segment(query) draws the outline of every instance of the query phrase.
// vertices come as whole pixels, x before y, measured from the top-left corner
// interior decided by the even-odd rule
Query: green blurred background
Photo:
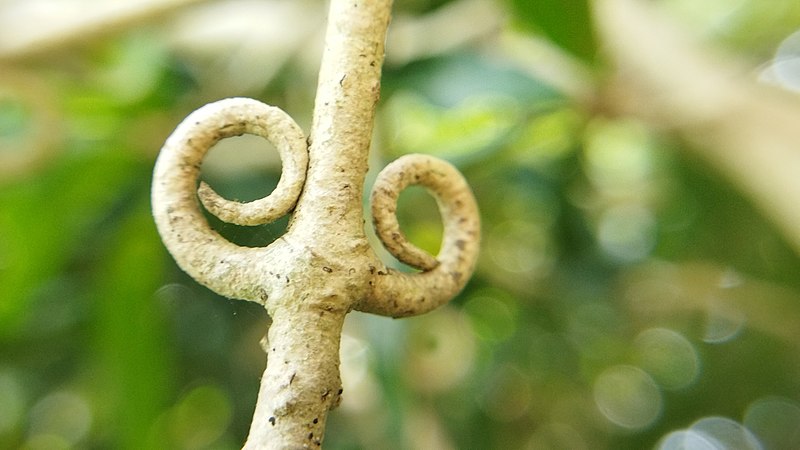
[[[390,160],[410,152],[431,153],[455,163],[473,186],[483,217],[482,255],[471,283],[451,304],[423,317],[397,320],[351,313],[342,340],[343,403],[330,417],[324,446],[331,449],[800,449],[800,226],[792,227],[793,186],[800,185],[800,167],[792,153],[774,152],[784,144],[800,153],[800,141],[786,142],[800,110],[800,37],[800,3],[793,0],[663,0],[647,2],[651,15],[630,19],[597,13],[613,3],[634,12],[643,2],[526,0],[396,0],[368,180]],[[152,166],[162,143],[184,116],[205,103],[229,96],[250,96],[282,108],[308,131],[327,5],[318,0],[139,1],[56,1],[0,0],[0,449],[237,449],[246,437],[265,357],[259,345],[269,320],[259,305],[220,298],[181,273],[161,243],[150,215],[149,196]],[[202,175],[224,196],[244,200],[262,197],[276,185],[281,162],[262,140],[244,137],[225,140],[209,156]],[[656,57],[658,72],[682,85],[639,88],[643,71],[620,54],[608,30],[653,29],[645,20],[666,21],[691,50],[721,59],[706,72],[688,70],[680,45],[670,54],[659,45],[670,40],[656,33],[625,34],[645,63]],[[434,201],[420,189],[410,189],[401,196],[401,224],[413,242],[435,253],[442,233]],[[662,106],[707,81],[695,73],[711,73],[749,95],[740,112],[698,122],[693,109],[713,108],[720,97]],[[288,219],[251,229],[211,222],[225,237],[242,245],[265,245],[281,235]],[[755,163],[732,170],[724,143],[763,143],[739,151]],[[783,109],[753,130],[748,112],[776,103]],[[772,171],[795,169],[799,181],[782,185]],[[753,186],[773,186],[775,195],[754,194]],[[726,140],[737,129],[749,138]]]

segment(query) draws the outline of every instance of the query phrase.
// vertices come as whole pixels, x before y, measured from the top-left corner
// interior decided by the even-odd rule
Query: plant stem
[[[342,392],[339,370],[339,349],[341,329],[345,315],[345,311],[319,312],[301,307],[293,311],[277,310],[268,334],[268,363],[262,379],[257,404],[245,449],[320,448],[323,439],[328,411],[338,405]]]
[[[309,166],[304,190],[292,224],[298,234],[317,237],[320,230],[331,229],[347,230],[353,239],[363,239],[364,235],[362,207],[364,178],[368,168],[368,158],[375,108],[379,97],[381,68],[384,56],[384,43],[390,17],[391,0],[332,0],[320,72],[311,133],[309,139]]]
[[[345,315],[353,309],[393,317],[421,314],[446,303],[463,288],[475,268],[480,240],[480,223],[477,205],[466,181],[451,164],[428,155],[405,155],[380,172],[372,191],[373,217],[378,237],[393,256],[422,272],[408,273],[386,267],[371,248],[365,234],[362,208],[363,188],[376,105],[378,101],[385,40],[392,0],[332,0],[309,145],[294,121],[278,109],[252,99],[232,98],[206,105],[189,115],[166,141],[155,166],[153,182],[153,212],[160,235],[180,267],[199,282],[225,296],[262,303],[273,320],[268,335],[268,356],[246,449],[288,449],[321,447],[328,412],[338,405],[342,392],[339,370],[339,342]],[[266,198],[243,204],[225,199],[198,180],[203,157],[217,141],[244,133],[259,135],[276,145],[284,165],[278,187]],[[398,193],[411,184],[423,185],[436,198],[444,225],[444,238],[440,253],[435,258],[412,245],[401,232],[396,219]],[[264,248],[248,248],[228,242],[209,226],[198,206],[198,198],[208,211],[227,222],[248,225],[270,222],[293,209],[293,216],[285,235]]]
[[[385,38],[391,10],[391,0],[332,0],[310,138],[309,165],[304,188],[284,240],[304,254],[288,262],[291,286],[265,303],[273,321],[269,333],[268,358],[251,429],[245,449],[314,448],[321,446],[328,411],[338,405],[342,391],[339,370],[339,342],[344,318],[354,302],[365,296],[367,283],[356,280],[368,276],[373,256],[365,237],[362,212],[363,188],[375,109],[378,99]]]

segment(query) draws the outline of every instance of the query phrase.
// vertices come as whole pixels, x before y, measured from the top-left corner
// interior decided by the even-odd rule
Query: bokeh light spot
[[[785,88],[795,91],[800,91],[800,30],[790,35],[778,46],[772,63],[770,67],[772,81]]]
[[[700,419],[687,429],[673,432],[664,437],[657,446],[657,450],[762,450],[763,448],[754,435],[742,425],[728,418],[714,416]]]
[[[46,396],[34,405],[30,414],[30,435],[49,435],[58,436],[68,443],[74,445],[86,436],[92,425],[93,417],[89,404],[85,398],[75,393],[67,391],[56,391]]]
[[[623,365],[619,365],[607,369],[596,378],[594,385],[594,400],[601,413],[611,422],[624,428],[636,430],[642,429],[654,423],[660,414],[662,407],[662,394],[653,379],[646,372],[636,367]]]
[[[779,397],[766,397],[757,400],[750,405],[745,412],[743,423],[747,428],[757,436],[766,449],[775,450],[789,450],[800,449],[800,404],[787,398]]]
[[[526,413],[530,407],[532,392],[528,378],[520,369],[511,365],[505,365],[497,370],[491,378],[483,395],[483,407],[487,414],[495,420],[506,422],[517,419]]]
[[[625,188],[645,182],[653,172],[654,163],[651,151],[651,143],[645,127],[640,123],[632,121],[618,121],[610,122],[602,120],[592,122],[586,131],[586,170],[589,177],[596,186],[605,189]]]
[[[435,312],[415,319],[413,327],[410,331],[407,368],[406,374],[415,389],[422,392],[438,392],[449,389],[465,378],[471,369],[475,358],[475,344],[472,331],[464,314],[452,308],[443,308]]]
[[[191,289],[185,285],[180,283],[169,283],[160,287],[154,294],[155,298],[169,308],[175,308],[183,301],[192,298],[193,294]]]
[[[746,321],[746,316],[740,311],[731,306],[719,301],[714,301],[710,306],[707,315],[703,337],[703,341],[712,344],[718,344],[730,341],[737,337],[744,329]]]
[[[465,303],[464,308],[470,319],[474,330],[481,339],[489,341],[502,341],[507,339],[515,333],[517,328],[517,305],[515,299],[509,295],[501,291],[493,289],[480,290]]]
[[[695,422],[689,429],[709,437],[709,440],[716,442],[720,449],[731,450],[758,450],[762,449],[761,445],[752,433],[739,423],[728,418],[722,417],[708,417]]]
[[[347,393],[342,400],[341,408],[350,412],[361,412],[369,410],[376,406],[381,398],[381,392],[369,367],[370,357],[370,349],[368,343],[363,339],[346,332],[342,334],[340,351],[341,359],[340,367],[343,389]]]
[[[651,328],[640,333],[635,340],[635,345],[638,364],[655,379],[662,388],[669,389],[680,389],[688,386],[696,380],[700,370],[700,360],[696,348],[682,335],[672,330],[661,328]]]
[[[611,208],[604,212],[600,219],[597,229],[597,237],[602,249],[615,258],[627,262],[641,260],[648,256],[656,245],[656,222],[651,211],[641,205],[626,205]]]
[[[533,277],[540,278],[546,275],[551,271],[554,260],[554,245],[546,228],[535,223],[515,220],[500,223],[491,230],[488,241],[488,249],[494,263],[501,269],[517,274]]]
[[[700,433],[690,430],[682,430],[673,432],[664,437],[659,443],[656,448],[658,450],[725,450],[718,446],[716,442],[712,440]]]
[[[217,386],[204,385],[195,388],[187,394],[174,408],[171,412],[170,421],[170,430],[174,442],[179,444],[181,448],[190,449],[205,448],[220,438],[227,428],[231,418],[232,410],[230,399]]]

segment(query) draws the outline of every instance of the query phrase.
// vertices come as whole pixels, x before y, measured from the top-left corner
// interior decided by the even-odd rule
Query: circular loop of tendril
[[[400,261],[408,265],[424,271],[431,271],[441,264],[448,266],[448,270],[456,270],[473,266],[477,257],[480,228],[479,215],[476,202],[466,181],[455,167],[443,160],[428,155],[410,154],[399,158],[387,166],[379,173],[372,190],[371,197],[372,213],[375,231],[387,251]],[[443,241],[439,255],[435,257],[411,243],[401,231],[397,217],[397,202],[400,192],[410,185],[420,185],[426,188],[436,199],[444,226]]]
[[[228,200],[220,196],[205,182],[200,183],[197,194],[204,207],[222,221],[239,225],[259,225],[274,221],[288,213],[295,207],[304,183],[308,161],[307,142],[302,130],[283,110],[252,99],[232,98],[211,103],[193,112],[175,132],[183,135],[173,137],[200,152],[196,159],[201,160],[213,145],[225,138],[247,134],[251,134],[265,138],[277,148],[282,164],[281,177],[274,191],[263,198],[244,203]]]

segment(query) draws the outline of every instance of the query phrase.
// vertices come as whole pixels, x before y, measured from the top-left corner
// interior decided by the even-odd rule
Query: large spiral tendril
[[[195,144],[204,149],[203,154],[221,139],[247,133],[265,138],[277,148],[282,162],[282,173],[278,184],[272,193],[263,198],[245,203],[227,200],[219,195],[203,181],[198,188],[198,195],[204,207],[223,221],[240,225],[259,225],[274,221],[291,211],[295,206],[304,182],[308,161],[306,141],[302,131],[288,115],[278,108],[250,99],[237,98],[224,100],[210,104],[198,110],[187,119],[190,127],[181,131],[202,141]]]
[[[153,212],[158,230],[164,242],[180,266],[188,273],[222,295],[253,300],[259,298],[255,290],[238,286],[245,286],[241,279],[257,280],[259,276],[252,260],[254,252],[271,252],[276,249],[244,248],[227,241],[209,226],[199,207],[198,197],[208,211],[227,222],[242,225],[253,225],[271,222],[290,212],[295,207],[304,184],[308,162],[308,153],[306,139],[302,131],[288,115],[279,109],[252,99],[242,98],[230,98],[205,105],[188,115],[167,139],[155,165],[152,194]],[[276,147],[282,160],[282,172],[277,187],[266,197],[247,203],[240,203],[224,199],[204,183],[198,184],[202,162],[208,151],[220,140],[246,133],[264,137]]]

